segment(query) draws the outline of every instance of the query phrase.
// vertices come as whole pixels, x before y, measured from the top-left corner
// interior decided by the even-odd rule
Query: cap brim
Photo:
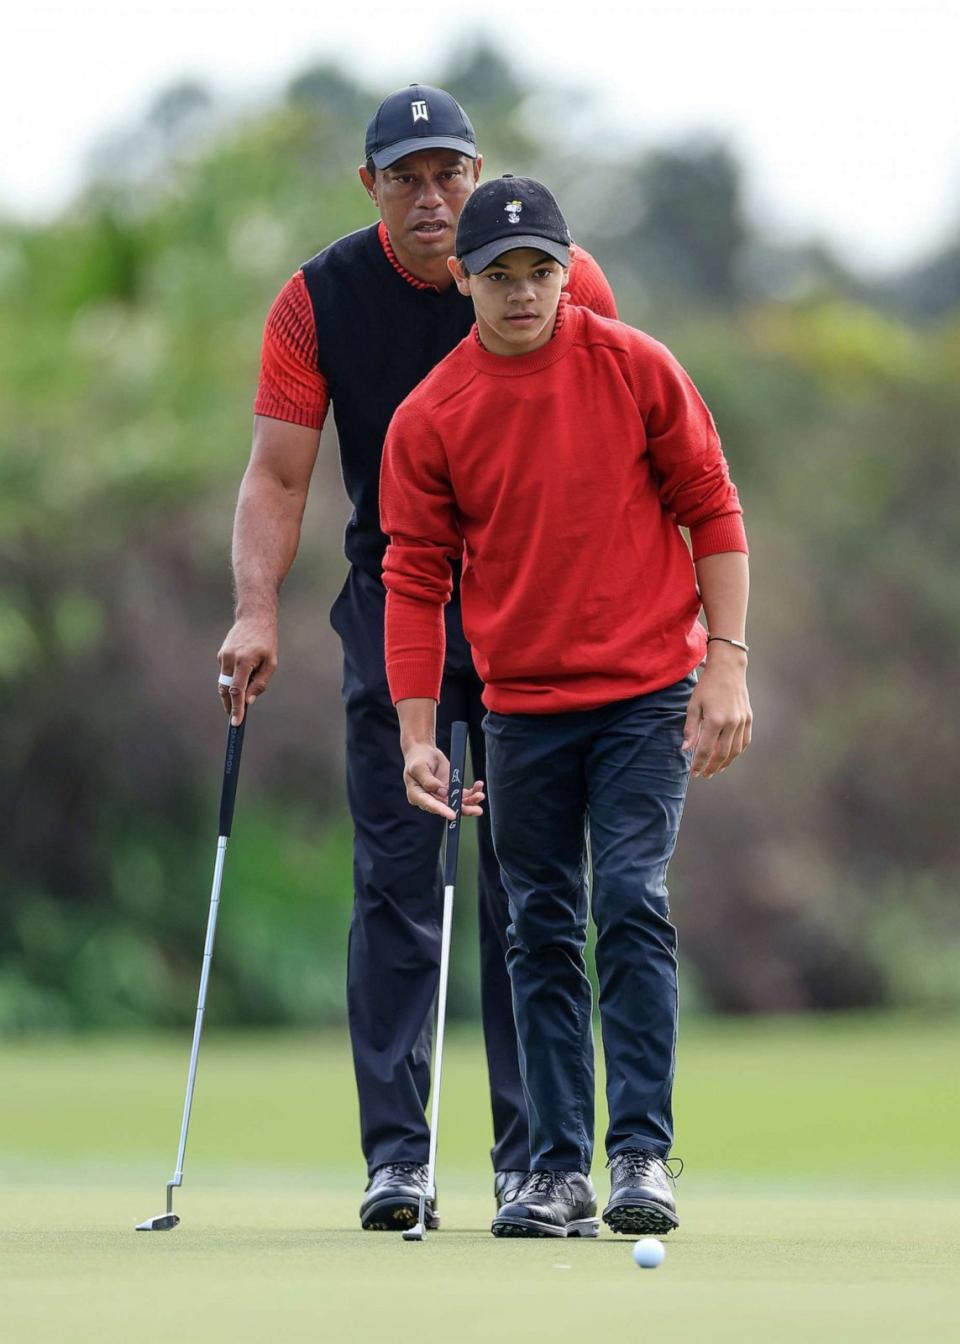
[[[476,145],[470,141],[462,138],[437,136],[418,136],[392,144],[374,153],[371,157],[376,168],[383,169],[410,154],[430,149],[450,149],[475,159],[479,156]]]
[[[511,235],[495,240],[471,252],[459,255],[459,259],[470,273],[476,274],[483,270],[499,257],[510,251],[525,248],[540,250],[554,259],[566,268],[570,263],[570,247],[553,240],[533,235]]]

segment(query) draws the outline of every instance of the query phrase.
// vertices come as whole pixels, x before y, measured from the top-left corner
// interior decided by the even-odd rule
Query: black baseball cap
[[[451,149],[475,159],[477,155],[476,136],[469,118],[452,95],[442,89],[420,84],[412,84],[385,97],[367,127],[365,143],[365,157],[372,160],[377,169],[385,168],[408,154],[432,148]]]
[[[454,251],[470,273],[479,273],[505,252],[521,248],[538,248],[565,267],[569,267],[571,238],[566,223],[555,199],[547,188],[533,179],[508,175],[479,185],[467,200],[460,214]]]

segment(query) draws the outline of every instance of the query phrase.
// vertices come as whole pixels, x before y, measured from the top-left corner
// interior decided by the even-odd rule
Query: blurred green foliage
[[[229,619],[228,531],[246,452],[262,322],[276,291],[303,259],[374,216],[356,180],[364,122],[379,98],[333,67],[302,71],[280,103],[228,119],[205,89],[186,83],[163,93],[140,124],[102,148],[85,192],[64,215],[43,226],[0,221],[0,678],[6,705],[2,734],[0,1025],[9,1030],[177,1022],[191,1017],[209,882],[223,725],[212,693],[215,652]],[[694,785],[672,885],[693,1002],[728,1011],[956,1002],[959,732],[952,691],[960,646],[958,566],[960,297],[953,241],[939,259],[878,284],[849,273],[819,245],[785,249],[758,235],[743,211],[741,169],[726,147],[707,140],[591,162],[532,142],[523,109],[533,97],[499,54],[480,45],[446,79],[472,111],[491,172],[533,170],[557,187],[575,232],[611,274],[623,316],[668,342],[692,373],[714,412],[745,504],[753,551],[752,682],[758,724],[752,753],[719,783]],[[339,538],[348,511],[328,451],[323,454],[299,560],[283,596],[284,665],[250,732],[217,953],[215,1014],[229,1021],[318,1023],[342,1017],[344,956],[351,896],[350,835],[343,804],[337,654],[324,614],[344,575]],[[476,993],[470,903],[461,902],[454,1007],[472,1012]]]

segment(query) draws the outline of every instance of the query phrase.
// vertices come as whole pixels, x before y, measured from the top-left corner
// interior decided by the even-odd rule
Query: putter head
[[[180,1220],[179,1216],[171,1212],[155,1216],[137,1225],[135,1230],[144,1231],[171,1230],[179,1224]]]
[[[425,1238],[426,1228],[426,1193],[421,1193],[419,1200],[418,1219],[414,1227],[403,1231],[402,1238],[408,1241],[421,1241]]]

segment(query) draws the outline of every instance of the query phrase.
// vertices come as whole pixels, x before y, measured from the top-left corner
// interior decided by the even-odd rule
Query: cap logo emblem
[[[419,121],[430,121],[428,105],[425,100],[411,101],[411,108],[413,123],[415,124]]]
[[[518,224],[520,221],[520,215],[522,208],[522,201],[516,199],[506,203],[505,207],[505,211],[508,221],[512,224]]]

